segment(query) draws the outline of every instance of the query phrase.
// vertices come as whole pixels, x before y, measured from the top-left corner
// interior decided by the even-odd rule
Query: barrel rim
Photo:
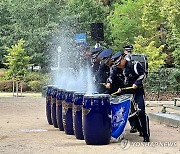
[[[74,92],[75,95],[85,95],[85,92]]]
[[[56,90],[60,91],[64,91],[63,92],[67,90],[59,88]]]
[[[91,95],[84,95],[85,98],[109,98],[111,96],[108,94],[95,94]]]
[[[66,90],[67,93],[75,93],[75,91],[71,90]]]

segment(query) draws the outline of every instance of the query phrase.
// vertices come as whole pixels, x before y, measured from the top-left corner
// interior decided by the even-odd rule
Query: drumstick
[[[124,88],[121,88],[121,90],[124,90],[133,89],[133,87],[128,87]]]
[[[106,86],[106,83],[98,83],[105,86]]]
[[[133,89],[133,87],[128,87],[124,88],[121,88],[121,90],[124,90]],[[115,92],[111,94],[112,96],[120,92],[118,91]]]
[[[112,96],[120,92],[118,91],[115,92],[111,94]]]

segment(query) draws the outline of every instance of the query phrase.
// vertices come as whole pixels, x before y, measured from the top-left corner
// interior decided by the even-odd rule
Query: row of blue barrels
[[[111,115],[110,104],[109,95],[102,94],[100,95],[96,94],[91,96],[87,96],[83,93],[70,91],[64,91],[66,90],[56,88],[52,86],[48,86],[46,94],[46,110],[47,120],[50,125],[54,125],[55,128],[59,128],[60,132],[64,130],[66,134],[71,135],[75,135],[77,139],[81,139],[81,140],[85,139],[86,144],[93,145],[102,145],[109,144],[111,136],[111,122],[110,113]]]

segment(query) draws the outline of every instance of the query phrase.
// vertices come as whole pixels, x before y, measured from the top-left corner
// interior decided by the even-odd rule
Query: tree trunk
[[[22,97],[22,92],[23,88],[22,85],[22,81],[21,84],[21,95]]]
[[[16,96],[14,95],[15,89],[15,82],[13,77],[13,96]]]
[[[18,96],[18,81],[16,81],[16,96]]]

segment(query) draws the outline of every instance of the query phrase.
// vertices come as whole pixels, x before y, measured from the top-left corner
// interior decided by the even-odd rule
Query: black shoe
[[[144,141],[142,142],[150,142],[150,139],[147,135],[145,138],[144,136]]]
[[[143,137],[143,134],[140,130],[139,135],[141,137]]]
[[[130,133],[136,133],[137,131],[137,129],[133,127],[132,127],[130,131]]]

